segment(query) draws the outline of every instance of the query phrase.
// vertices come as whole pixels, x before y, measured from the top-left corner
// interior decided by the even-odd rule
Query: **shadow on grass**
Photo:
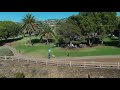
[[[31,41],[33,44],[38,43],[46,43],[46,40],[42,39],[41,40],[39,39],[32,39]],[[53,39],[49,39],[49,43],[53,43],[55,41]]]
[[[104,45],[109,46],[114,46],[118,47],[118,46],[119,41],[118,38],[110,38],[111,41],[104,41]]]
[[[118,40],[115,41],[105,42],[104,41],[104,45],[109,46],[117,46],[118,44]]]
[[[23,37],[19,37],[17,38],[13,38],[6,40],[8,41],[4,40],[0,40],[0,46],[2,46],[6,44],[6,43],[10,43],[16,41],[23,39]]]
[[[42,42],[38,39],[32,39],[31,41],[33,44]]]

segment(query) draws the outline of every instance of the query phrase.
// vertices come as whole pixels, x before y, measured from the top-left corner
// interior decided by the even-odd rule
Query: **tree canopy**
[[[118,23],[117,16],[116,12],[82,12],[77,15],[74,15],[68,18],[66,22],[62,25],[62,23],[60,27],[58,30],[59,32],[59,29],[63,29],[61,30],[61,34],[62,32],[61,37],[65,39],[65,38],[68,34],[69,37],[70,33],[73,39],[74,39],[75,36],[76,38],[76,34],[72,33],[74,32],[79,32],[78,37],[86,37],[87,42],[89,42],[86,44],[90,45],[95,44],[97,41],[98,45],[99,43],[103,43],[103,38],[109,34],[112,34],[113,32],[117,27]],[[65,41],[64,39],[63,41]],[[68,24],[70,25],[67,25]],[[76,27],[78,28],[75,28]],[[72,29],[72,32],[71,31]]]
[[[15,37],[19,34],[20,30],[20,26],[14,22],[10,21],[0,21],[0,37],[5,39],[6,40],[10,37]]]

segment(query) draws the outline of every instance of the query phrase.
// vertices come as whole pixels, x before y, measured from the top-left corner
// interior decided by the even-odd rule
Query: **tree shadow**
[[[23,39],[23,37],[19,37],[17,38],[11,38],[6,41],[7,40],[0,40],[0,46],[2,46],[6,44],[6,43],[10,43],[16,41]]]
[[[31,41],[33,44],[42,42],[38,39],[32,39]]]
[[[119,41],[118,38],[110,38],[111,41],[104,41],[104,45],[109,46],[118,46]]]
[[[39,39],[33,39],[30,41],[34,44],[39,43],[46,43],[46,40],[42,39],[41,40]],[[49,39],[49,43],[53,43],[55,41],[53,39]]]
[[[107,46],[117,46],[118,44],[118,40],[114,41],[104,42],[104,45]]]

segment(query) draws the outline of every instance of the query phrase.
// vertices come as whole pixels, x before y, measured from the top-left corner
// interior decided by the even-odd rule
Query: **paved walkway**
[[[57,58],[52,58],[52,60],[71,60],[69,61],[76,60],[83,60],[96,59],[107,59],[111,58],[109,59],[115,58],[113,59],[117,58],[115,59],[120,59],[120,55],[105,55],[103,56],[91,56],[77,57],[71,57]],[[14,48],[8,45],[4,45],[4,47],[9,48],[13,53],[15,57],[20,58],[27,60],[47,60],[47,58],[40,58],[36,57],[36,58],[31,56],[29,57],[20,53]]]

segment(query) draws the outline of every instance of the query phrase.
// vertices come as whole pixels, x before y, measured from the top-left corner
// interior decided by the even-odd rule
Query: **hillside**
[[[25,75],[25,78],[88,78],[88,74],[90,77],[91,78],[119,78],[120,76],[120,70],[112,69],[86,69],[71,67],[71,68],[64,66],[57,66],[59,67],[53,66],[47,66],[32,64],[22,62],[18,63],[17,61],[1,61],[0,59],[1,64],[0,62],[0,78],[4,77],[9,78],[15,78],[15,75],[17,72],[22,73]]]
[[[51,26],[57,26],[55,25],[59,22],[64,22],[68,19],[66,18],[62,18],[64,19],[50,19],[42,21],[40,21]]]

